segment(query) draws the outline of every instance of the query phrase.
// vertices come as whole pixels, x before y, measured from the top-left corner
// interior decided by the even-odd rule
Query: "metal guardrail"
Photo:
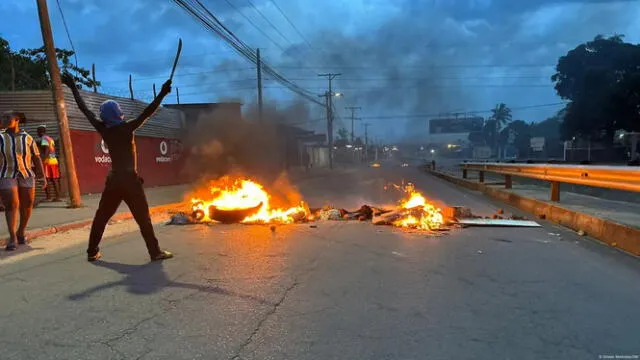
[[[551,182],[551,201],[559,201],[559,183],[565,183],[635,192],[640,192],[640,168],[633,167],[613,166],[564,165],[538,164],[481,163],[462,163],[463,178],[467,178],[468,171],[477,171],[479,175],[479,181],[484,183],[484,172],[505,175],[505,188],[512,188],[512,176],[547,181]]]

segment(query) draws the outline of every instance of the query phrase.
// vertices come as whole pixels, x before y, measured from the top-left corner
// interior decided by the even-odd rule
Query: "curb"
[[[93,220],[89,219],[90,220],[84,220],[63,224],[54,225],[49,227],[27,231],[26,237],[31,241],[37,238],[57,233],[83,228],[91,225]],[[188,205],[184,202],[180,202],[178,203],[174,203],[156,206],[149,209],[152,216],[156,214],[176,209]],[[133,218],[131,212],[122,212],[114,215],[110,221],[121,221],[128,220]],[[6,246],[8,239],[4,238],[0,240],[0,246]]]
[[[521,196],[514,193],[491,187],[486,184],[461,179],[448,174],[435,171],[427,171],[432,175],[468,189],[479,191],[493,198],[513,206],[519,209],[576,231],[583,231],[588,235],[610,246],[615,247],[636,256],[640,256],[640,229],[620,224],[615,222],[572,210],[542,201]]]

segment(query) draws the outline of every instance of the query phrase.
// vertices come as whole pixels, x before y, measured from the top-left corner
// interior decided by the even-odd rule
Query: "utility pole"
[[[46,0],[37,0],[38,9],[42,35],[46,53],[52,85],[52,90],[59,127],[59,129],[62,145],[62,152],[67,178],[68,189],[70,200],[70,208],[77,208],[81,206],[81,199],[79,186],[74,159],[64,96],[60,74],[60,70],[58,66],[51,26]]]
[[[365,160],[368,160],[368,127],[371,125],[368,123],[364,123],[365,131],[365,153],[364,151],[365,156]]]
[[[325,74],[318,74],[319,77],[326,77],[328,80],[328,90],[325,94],[327,99],[326,103],[327,109],[327,125],[328,133],[329,161],[330,169],[334,168],[333,167],[333,110],[332,99],[334,95],[332,91],[332,81],[335,77],[342,75],[339,73],[329,73]]]
[[[15,91],[16,89],[16,83],[15,68],[13,60],[13,58],[10,54],[9,56],[11,69],[11,91]]]
[[[354,130],[354,121],[356,120],[355,115],[355,111],[357,110],[361,110],[361,107],[346,107],[344,108],[351,111],[351,144],[354,144],[355,139]]]
[[[257,61],[256,59],[257,70],[258,104],[258,116],[259,122],[263,122],[263,110],[262,77],[262,65],[260,51],[259,47],[256,51]]]

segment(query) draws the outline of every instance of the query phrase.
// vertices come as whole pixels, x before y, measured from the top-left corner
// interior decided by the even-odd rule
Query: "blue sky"
[[[201,0],[205,5],[245,42],[254,47],[260,47],[265,61],[302,87],[319,94],[326,90],[327,82],[315,75],[320,72],[339,72],[343,75],[335,81],[334,89],[345,93],[345,97],[335,102],[343,124],[350,127],[344,106],[362,106],[359,116],[368,121],[373,136],[400,138],[429,114],[477,111],[482,116],[499,101],[514,108],[514,118],[537,122],[555,113],[561,107],[518,108],[559,102],[550,80],[557,58],[578,44],[600,34],[625,33],[627,41],[640,42],[640,1],[482,0],[333,0],[321,2],[306,0]],[[178,37],[184,40],[183,56],[173,85],[180,88],[181,102],[210,102],[238,99],[247,104],[256,100],[255,69],[220,40],[197,23],[171,0],[60,0],[78,56],[79,64],[87,69],[95,62],[99,81],[103,82],[102,92],[118,96],[128,96],[128,75],[133,73],[135,97],[150,100],[154,81],[158,88],[169,73]],[[0,35],[6,38],[14,49],[40,46],[42,42],[35,3],[31,0],[1,0],[0,4],[3,20],[0,24]],[[283,111],[289,110],[303,121],[321,119],[325,110],[315,105],[301,106],[297,97],[269,78],[265,79],[265,101]],[[71,48],[55,1],[48,0],[56,46]],[[323,130],[323,121],[306,123],[309,128]]]

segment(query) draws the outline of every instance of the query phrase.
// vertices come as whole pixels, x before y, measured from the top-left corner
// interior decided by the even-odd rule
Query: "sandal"
[[[17,247],[15,243],[16,242],[10,242],[6,244],[5,251],[15,251]]]
[[[151,261],[159,261],[173,258],[174,256],[171,252],[167,251],[162,251],[156,255],[151,257]]]
[[[17,241],[19,245],[24,245],[28,243],[28,239],[24,236],[17,235]]]

